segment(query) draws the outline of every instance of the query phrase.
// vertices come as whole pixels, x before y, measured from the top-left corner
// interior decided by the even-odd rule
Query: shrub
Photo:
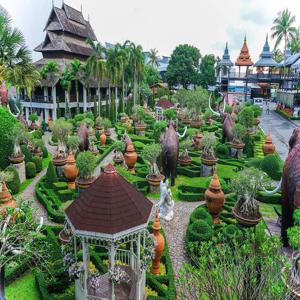
[[[32,163],[33,161],[36,167],[36,172],[38,173],[42,171],[42,158],[37,156],[34,156],[32,159]]]
[[[190,223],[193,223],[199,220],[203,220],[204,221],[211,226],[212,226],[213,222],[212,216],[202,207],[197,207],[192,213],[190,217]]]
[[[64,266],[64,261],[63,263],[62,259],[58,259],[51,264],[49,268],[49,274],[51,274],[52,275],[46,277],[46,285],[47,289],[50,293],[57,292],[61,293],[63,291],[69,286],[69,278]]]
[[[244,107],[240,113],[239,113],[238,117],[239,123],[241,123],[244,127],[249,128],[251,128],[253,125],[254,119],[254,115],[253,111],[251,107]]]
[[[19,192],[20,188],[20,180],[19,175],[17,169],[13,166],[9,166],[4,170],[9,172],[13,175],[12,176],[11,180],[6,182],[8,187],[12,194],[17,194]]]
[[[26,178],[34,178],[36,175],[36,166],[34,162],[29,162],[27,163],[26,164]]]
[[[259,169],[260,169],[261,164],[262,160],[262,159],[255,158],[253,159],[252,159],[247,162],[246,161],[246,165],[245,163],[246,167],[253,167]]]
[[[33,139],[42,139],[42,135],[43,135],[42,131],[39,129],[37,130],[35,130],[32,134]]]
[[[293,249],[294,250],[299,250],[300,248],[300,238],[299,240],[300,232],[300,226],[294,226],[290,228],[287,231],[288,236],[288,240],[290,245]]]
[[[11,133],[14,126],[17,122],[17,120],[10,114],[6,108],[0,106],[0,138],[1,142],[0,153],[0,168],[4,169],[5,168],[9,165],[9,162],[8,157],[12,154],[13,148],[13,146],[11,140]]]
[[[280,180],[280,179],[282,175],[282,171],[280,163],[278,157],[274,154],[270,154],[266,156],[265,156],[261,163],[261,168],[264,172],[268,174],[268,176],[274,180]]]
[[[242,125],[237,123],[233,125],[233,139],[235,142],[239,142],[242,141],[245,136],[247,132],[245,127]]]
[[[294,212],[293,214],[294,222],[295,225],[300,226],[300,208],[297,208]]]
[[[41,149],[43,154],[42,155],[43,158],[47,158],[48,156],[48,151],[46,147],[47,146],[43,146]]]
[[[248,134],[250,133],[247,133],[244,138],[243,141],[245,145],[244,148],[243,152],[248,156],[246,157],[253,157],[254,155],[254,144],[250,135]]]
[[[32,154],[27,145],[23,144],[25,145],[22,145],[20,146],[21,150],[25,157],[25,163],[27,163],[31,161],[32,161],[32,156],[33,158]]]
[[[197,242],[209,241],[212,237],[212,228],[206,221],[202,220],[198,220],[188,226],[187,237],[187,239],[188,241]]]
[[[79,153],[76,159],[76,165],[79,170],[79,176],[82,178],[88,178],[91,176],[95,169],[97,165],[97,159],[90,151],[87,151]]]
[[[216,151],[216,153],[217,157],[222,158],[228,158],[229,156],[229,147],[227,145],[223,144],[218,144],[215,151]]]
[[[225,239],[230,242],[231,241],[238,241],[238,243],[241,239],[241,232],[237,227],[236,225],[232,224],[225,226],[223,230],[223,234]]]
[[[48,165],[48,166],[45,178],[45,186],[49,188],[52,188],[54,183],[58,181],[57,175],[54,167],[52,161],[50,161]]]

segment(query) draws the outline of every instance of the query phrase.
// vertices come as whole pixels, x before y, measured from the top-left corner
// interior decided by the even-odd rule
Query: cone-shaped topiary
[[[32,162],[34,162],[36,166],[36,172],[38,173],[42,171],[42,158],[37,156],[35,156],[32,158]]]
[[[29,162],[27,163],[26,164],[26,178],[34,178],[36,175],[36,166],[34,162]]]
[[[50,161],[48,165],[48,166],[45,178],[45,186],[49,188],[51,188],[53,187],[53,183],[58,181],[57,175],[54,167],[52,161]]]

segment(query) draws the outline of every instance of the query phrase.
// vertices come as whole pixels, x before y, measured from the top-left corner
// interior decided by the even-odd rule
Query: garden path
[[[190,215],[193,210],[200,205],[204,204],[204,200],[200,202],[175,202],[174,211],[174,218],[170,222],[160,219],[161,225],[165,232],[169,248],[169,251],[173,266],[175,278],[177,276],[180,269],[187,261],[188,263],[188,257],[186,252],[185,243],[185,235]],[[154,204],[158,203],[158,199],[151,199]],[[152,213],[155,214],[155,210],[154,209]],[[153,215],[153,220],[155,216]]]

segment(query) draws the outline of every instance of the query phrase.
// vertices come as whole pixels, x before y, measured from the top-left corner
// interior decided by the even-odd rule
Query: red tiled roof
[[[143,224],[147,223],[153,206],[152,202],[145,197],[141,192],[137,191],[135,187],[126,181],[123,177],[119,175],[110,163],[101,175],[92,183],[90,187],[80,194],[79,198],[72,203],[66,210],[66,214],[72,224],[76,230],[85,231],[96,233],[115,234]]]
[[[156,106],[160,107],[165,109],[174,107],[174,104],[167,99],[165,98],[161,98],[163,99],[158,100],[156,104]]]

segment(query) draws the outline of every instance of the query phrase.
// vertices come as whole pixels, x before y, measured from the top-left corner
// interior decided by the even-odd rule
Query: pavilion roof
[[[174,106],[174,104],[169,100],[165,98],[162,98],[156,102],[155,106],[160,107],[164,109],[173,108]]]
[[[230,57],[228,48],[228,44],[226,41],[226,45],[222,59],[220,60],[218,64],[221,66],[225,66],[229,67],[233,66],[233,62],[230,59]]]
[[[270,52],[270,47],[268,41],[268,34],[266,37],[265,45],[264,43],[263,51],[261,52],[259,60],[253,65],[256,67],[278,67],[278,66],[277,62],[273,59],[273,55],[271,51]]]
[[[250,57],[249,50],[247,45],[246,36],[244,39],[244,42],[240,52],[240,54],[235,63],[236,66],[252,66],[253,64],[253,63]]]
[[[108,237],[112,237],[124,232],[129,232],[141,226],[146,227],[151,213],[153,204],[140,192],[132,185],[116,172],[115,168],[110,163],[101,175],[84,191],[80,194],[79,198],[72,203],[65,211],[68,220],[73,228],[78,232],[83,232],[87,236],[104,235]]]

